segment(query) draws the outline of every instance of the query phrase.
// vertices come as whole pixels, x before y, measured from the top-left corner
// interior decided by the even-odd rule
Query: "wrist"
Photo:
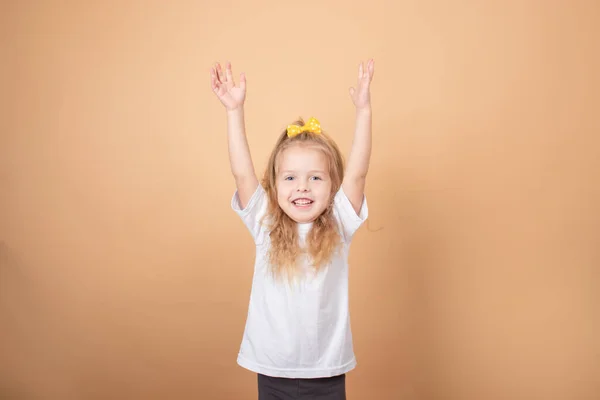
[[[356,109],[356,114],[359,115],[370,115],[372,114],[372,110],[370,105],[366,106],[358,107]]]
[[[235,116],[241,114],[243,114],[244,110],[244,109],[243,105],[241,105],[237,107],[232,109],[226,109],[226,114],[230,116]]]

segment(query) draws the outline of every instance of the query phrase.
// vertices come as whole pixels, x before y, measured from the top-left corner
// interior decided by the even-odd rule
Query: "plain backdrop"
[[[367,190],[371,218],[356,235],[350,257],[350,305],[358,367],[347,376],[349,400],[590,400],[600,398],[600,118],[600,4],[596,1],[441,1],[115,1],[14,1],[0,5],[0,398],[11,400],[256,399],[256,375],[236,365],[249,299],[254,250],[250,236],[229,205],[235,186],[228,167],[225,111],[210,89],[209,69],[216,62],[232,61],[235,77],[247,73],[247,130],[257,173],[261,174],[278,133],[298,117],[317,117],[347,155],[352,141],[354,116],[348,88],[356,83],[358,62],[374,57],[376,70],[372,88],[374,139]]]

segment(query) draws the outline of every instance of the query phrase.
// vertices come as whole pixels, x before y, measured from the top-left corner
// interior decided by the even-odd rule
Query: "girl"
[[[364,190],[371,150],[371,120],[370,85],[374,71],[374,60],[369,60],[364,68],[360,63],[357,88],[350,88],[350,94],[356,109],[356,126],[350,155],[345,170],[342,156],[336,144],[322,129],[318,120],[297,121],[281,133],[271,154],[262,182],[257,179],[245,134],[244,111],[246,80],[243,73],[237,86],[234,82],[230,62],[223,71],[219,63],[211,70],[212,90],[226,108],[230,165],[236,186],[231,205],[249,230],[256,245],[253,281],[245,329],[237,361],[240,366],[258,374],[258,399],[346,399],[345,374],[355,367],[348,303],[348,253],[352,237],[369,215]]]

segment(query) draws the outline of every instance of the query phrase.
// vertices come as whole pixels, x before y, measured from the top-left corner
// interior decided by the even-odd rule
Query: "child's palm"
[[[232,76],[231,65],[229,62],[225,72],[222,71],[220,64],[211,70],[211,77],[212,89],[221,102],[228,110],[232,110],[242,106],[245,100],[246,90],[246,82],[244,74],[241,74],[240,78],[240,82],[238,86],[236,86]]]
[[[234,87],[228,90],[224,85],[217,89],[216,94],[220,101],[224,104],[226,108],[230,109],[234,109],[238,107],[244,102],[245,96],[245,91],[238,87]]]
[[[372,80],[374,72],[374,64],[373,60],[369,60],[365,69],[363,66],[362,61],[359,67],[358,80],[356,88],[350,88],[350,94],[354,103],[357,108],[364,108],[370,106],[370,84]]]

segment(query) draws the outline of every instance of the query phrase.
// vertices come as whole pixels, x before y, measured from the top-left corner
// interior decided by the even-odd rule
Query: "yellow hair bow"
[[[287,130],[287,134],[290,138],[295,136],[303,132],[309,132],[317,134],[321,134],[321,127],[319,122],[316,118],[312,117],[307,121],[307,123],[302,126],[294,125],[288,125]]]

